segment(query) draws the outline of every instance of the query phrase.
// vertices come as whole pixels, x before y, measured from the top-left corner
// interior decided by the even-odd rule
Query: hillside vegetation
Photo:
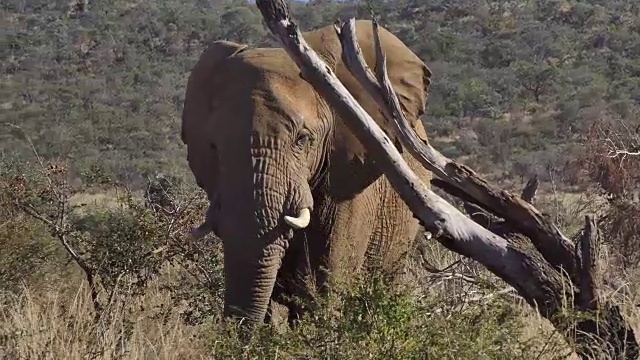
[[[213,40],[224,39],[271,47],[259,10],[245,0],[91,0],[85,9],[77,1],[3,0],[0,106],[0,358],[215,358],[321,359],[356,358],[385,359],[565,359],[572,350],[553,329],[484,268],[420,237],[411,258],[406,286],[392,289],[376,276],[355,280],[351,286],[327,300],[325,309],[299,329],[280,335],[264,330],[246,350],[233,337],[234,328],[221,320],[222,282],[220,243],[213,238],[201,243],[186,242],[184,235],[204,214],[204,193],[195,186],[180,137],[180,117],[188,73],[203,49]],[[424,121],[434,146],[451,158],[458,159],[504,187],[518,191],[530,176],[537,175],[542,184],[537,204],[569,234],[577,234],[586,213],[599,214],[603,238],[601,263],[606,291],[623,304],[633,324],[640,325],[640,156],[618,156],[614,151],[640,152],[640,3],[620,0],[549,1],[429,0],[310,1],[290,3],[293,14],[304,31],[329,24],[338,18],[370,18],[369,5],[383,25],[399,37],[425,61],[434,74]],[[88,280],[83,265],[93,276]]]

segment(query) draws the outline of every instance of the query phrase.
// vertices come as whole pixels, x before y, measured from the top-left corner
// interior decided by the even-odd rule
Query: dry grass
[[[85,192],[73,194],[69,199],[69,205],[79,212],[84,212],[89,211],[93,208],[108,208],[112,209],[123,205],[118,199],[126,192],[119,189],[115,188],[113,189],[107,189],[97,192]]]
[[[0,358],[23,359],[41,358],[46,359],[84,359],[89,356],[95,359],[186,359],[211,358],[208,354],[223,351],[225,346],[211,343],[224,340],[224,334],[215,334],[217,325],[211,323],[202,325],[186,325],[178,315],[178,307],[168,312],[162,311],[173,305],[168,291],[162,289],[160,282],[153,282],[143,296],[133,302],[126,300],[112,304],[108,319],[96,325],[93,320],[93,312],[87,288],[83,282],[72,291],[50,289],[42,293],[25,286],[19,295],[1,294],[0,301],[3,305],[0,316]],[[574,359],[570,349],[557,331],[526,304],[516,301],[515,309],[519,314],[522,331],[519,339],[536,350],[532,352],[540,359]],[[491,288],[474,286],[461,279],[435,277],[423,271],[421,282],[430,283],[431,297],[456,300],[442,306],[448,311],[467,311],[484,305],[488,300],[477,301],[478,296],[495,293]],[[618,302],[623,303],[626,314],[640,332],[640,310],[634,305],[640,302],[640,283],[630,281],[638,278],[629,273],[625,283],[626,291],[607,289],[607,296],[615,296]],[[457,274],[463,272],[468,275],[473,266],[459,262]],[[443,253],[447,259],[441,259],[442,263],[462,260],[449,253]],[[475,336],[472,334],[460,334],[454,323],[449,336]],[[480,278],[491,276],[478,267],[474,275]],[[172,278],[176,275],[168,270],[163,280]],[[417,271],[420,267],[414,262],[410,267]],[[437,320],[446,322],[450,314]]]
[[[155,318],[156,310],[163,304],[169,304],[169,294],[152,285],[146,294],[133,305],[120,301],[113,304],[107,320],[96,323],[87,285],[83,282],[72,294],[52,290],[42,294],[26,288],[18,295],[4,294],[1,300],[4,305],[0,313],[0,337],[4,350],[0,351],[0,358],[23,359],[43,358],[48,359],[85,359],[89,356],[96,359],[194,359],[205,353],[203,345],[199,339],[199,326],[186,326],[176,314],[163,318]],[[131,310],[137,307],[137,311]]]
[[[412,345],[412,355],[426,350],[416,348],[423,341],[431,358],[453,359],[462,358],[490,359],[507,357],[517,359],[572,359],[571,350],[559,333],[544,319],[514,294],[506,291],[507,286],[477,263],[446,250],[436,242],[422,239],[410,260],[405,284],[414,304],[396,305],[393,295],[367,292],[354,294],[379,307],[381,313],[374,315],[388,322],[364,338],[346,312],[358,310],[335,307],[323,312],[303,330],[290,332],[286,335],[261,335],[259,342],[250,346],[248,359],[351,358],[371,354],[370,358],[385,358],[383,350],[375,348],[380,335],[401,337],[406,335],[387,335],[404,331],[421,340]],[[88,289],[78,271],[65,271],[66,277],[53,274],[50,281],[30,281],[18,291],[0,293],[0,358],[17,359],[41,358],[46,359],[163,359],[238,358],[242,350],[230,336],[228,329],[220,323],[219,315],[208,316],[202,324],[187,324],[179,313],[193,305],[176,298],[176,285],[183,287],[179,292],[199,285],[185,281],[189,276],[180,268],[165,263],[158,277],[148,284],[143,295],[134,297],[124,288],[110,305],[102,319],[96,323]],[[620,270],[609,246],[605,243],[600,254],[600,264],[604,277],[603,296],[615,298],[635,327],[640,332],[640,269]],[[598,211],[602,203],[590,201],[587,197],[570,194],[544,192],[539,195],[537,205],[550,214],[563,214],[561,226],[569,234],[575,233],[581,224],[582,213]],[[116,195],[111,194],[83,195],[72,198],[74,204],[83,203],[90,205],[86,209],[107,207],[117,212],[120,208]],[[412,320],[398,328],[390,320],[407,313],[411,314]],[[324,350],[314,350],[327,341],[333,346]],[[221,299],[213,297],[214,307],[219,307]]]

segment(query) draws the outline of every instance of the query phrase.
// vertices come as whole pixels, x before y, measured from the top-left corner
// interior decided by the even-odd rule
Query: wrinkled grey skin
[[[183,116],[182,140],[187,144],[189,165],[200,187],[205,189],[211,203],[205,222],[192,233],[198,238],[212,231],[223,240],[225,287],[224,315],[244,317],[255,322],[264,320],[272,300],[287,305],[292,320],[302,311],[299,305],[285,299],[291,295],[306,295],[311,287],[303,279],[315,281],[315,286],[322,290],[342,277],[377,265],[389,272],[401,270],[408,250],[419,228],[418,223],[382,174],[381,170],[340,118],[300,75],[299,69],[283,49],[250,49],[240,44],[221,41],[212,44],[201,56],[188,81]],[[426,138],[424,128],[418,118],[424,110],[431,73],[424,63],[397,38],[380,27],[382,46],[387,55],[389,76],[407,117],[420,137]],[[350,74],[341,60],[341,47],[332,25],[304,34],[305,39],[336,73],[343,83],[382,128],[392,135],[391,128],[377,106]],[[374,69],[375,57],[370,21],[357,21],[357,34],[367,64]],[[431,175],[405,152],[405,160],[427,184]]]

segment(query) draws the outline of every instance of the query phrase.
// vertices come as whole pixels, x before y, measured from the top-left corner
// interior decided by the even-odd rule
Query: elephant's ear
[[[217,182],[217,155],[212,145],[210,135],[207,130],[212,110],[212,105],[216,89],[214,85],[217,66],[227,59],[231,58],[249,46],[228,41],[215,41],[203,52],[191,72],[187,83],[183,110],[182,112],[181,139],[187,146],[187,158],[191,169],[199,186],[204,189],[211,200],[214,195]]]
[[[395,91],[405,116],[415,130],[421,125],[420,117],[425,113],[432,73],[426,65],[413,51],[391,32],[380,26],[379,33],[382,50],[386,54],[389,79]],[[371,69],[375,70],[376,56],[372,23],[368,20],[358,20],[356,24],[356,32],[365,60]],[[386,120],[379,108],[368,95],[363,97],[364,107],[387,134],[391,136],[394,132],[391,123]],[[399,140],[392,136],[395,143],[399,144]],[[364,91],[363,87],[358,87],[358,91]]]
[[[431,70],[417,57],[414,59],[403,61],[395,64],[393,71],[390,71],[389,77],[397,96],[405,116],[421,138],[426,140],[423,124],[420,118],[425,114],[428,95],[431,82]],[[385,120],[385,125],[383,127],[389,135],[393,133],[392,126]],[[395,142],[399,144],[399,140],[394,137]]]
[[[426,135],[420,117],[424,114],[431,80],[431,71],[418,56],[399,39],[383,27],[379,27],[380,41],[387,58],[387,67],[389,78],[407,119],[420,137],[426,140]],[[348,190],[343,186],[344,192],[341,196],[350,197],[377,179],[382,173],[373,159],[342,120],[338,118],[335,125],[335,135],[332,146],[331,167],[339,169],[330,170],[331,176],[342,173],[348,173],[350,177],[343,179],[334,179],[333,183],[354,184],[355,188]],[[339,57],[336,69],[336,75],[354,97],[376,122],[392,139],[399,146],[400,142],[395,136],[392,124],[386,120],[380,108],[348,70],[341,58],[342,54],[340,43],[332,25],[305,33],[305,39],[315,51],[324,54],[331,53]],[[370,20],[356,20],[356,35],[366,63],[374,72],[376,62],[372,24]]]
[[[212,43],[209,47],[204,50],[191,72],[187,83],[183,109],[182,113],[181,136],[183,143],[188,144],[191,135],[199,133],[197,123],[203,121],[203,116],[209,112],[211,101],[214,91],[212,83],[215,73],[216,66],[221,62],[237,54],[247,48],[249,45],[235,43],[235,42],[220,40]]]
[[[406,72],[400,71],[395,74],[401,74],[398,79],[391,79],[393,85],[401,105],[403,112],[419,137],[424,140],[428,140],[423,122],[421,119],[425,113],[431,82],[432,71],[419,58],[413,63],[408,63],[408,68]],[[394,138],[396,143],[400,142],[398,138]]]

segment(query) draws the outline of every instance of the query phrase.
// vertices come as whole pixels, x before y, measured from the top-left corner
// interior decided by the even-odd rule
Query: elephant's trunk
[[[252,323],[263,321],[275,283],[277,274],[289,243],[292,229],[305,228],[309,223],[312,204],[310,189],[305,177],[295,174],[300,172],[293,171],[294,165],[287,161],[270,156],[271,151],[253,149],[252,154],[253,174],[250,185],[247,178],[236,177],[233,182],[229,181],[221,193],[224,218],[220,225],[224,227],[223,232],[225,267],[225,315],[247,318]]]
[[[251,322],[256,323],[264,319],[275,282],[277,273],[286,248],[286,241],[280,236],[271,244],[265,246],[260,253],[249,255],[247,250],[238,249],[231,251],[225,250],[225,281],[226,289],[224,303],[224,312],[225,316],[245,318]]]

